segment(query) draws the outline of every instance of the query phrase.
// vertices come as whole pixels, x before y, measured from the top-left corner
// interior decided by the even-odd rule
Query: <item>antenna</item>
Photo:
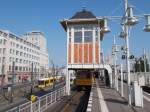
[[[86,1],[84,0],[82,0],[82,10],[85,11],[86,9]]]

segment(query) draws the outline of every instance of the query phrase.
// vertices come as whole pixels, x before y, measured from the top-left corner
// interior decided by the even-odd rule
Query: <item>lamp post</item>
[[[122,29],[123,30],[120,34],[120,37],[125,38],[126,48],[126,63],[127,75],[128,95],[128,102],[130,106],[131,104],[131,89],[130,85],[131,87],[130,82],[130,60],[129,45],[129,27],[130,27],[138,23],[138,19],[133,15],[133,7],[128,5],[128,0],[124,0],[124,14],[122,18],[122,23],[121,21]],[[145,14],[146,24],[143,30],[147,32],[150,32],[150,14]],[[107,17],[107,18],[111,19],[115,18],[113,19],[119,19],[120,17],[115,16],[113,17]],[[104,27],[106,30],[107,23],[106,19],[103,20],[105,20],[104,23]],[[108,32],[111,30],[107,30]],[[101,30],[102,32],[104,31],[102,30]]]
[[[55,87],[55,66],[53,60],[51,60],[52,67],[52,71],[53,81],[53,90]]]
[[[131,104],[131,94],[130,79],[130,62],[129,58],[130,60],[129,47],[129,31],[128,29],[129,27],[134,25],[138,23],[138,22],[137,18],[133,16],[133,8],[132,6],[128,6],[128,0],[124,0],[125,6],[125,15],[122,20],[123,20],[123,24],[122,22],[124,32],[124,36],[126,44],[126,64],[127,72],[127,76],[128,80],[127,78],[128,84],[128,102],[130,106]],[[144,31],[149,32],[150,32],[150,15],[148,14],[145,15],[145,16],[147,23],[144,28]]]
[[[32,61],[31,68],[31,88],[30,92],[32,95],[33,91],[33,63]]]
[[[114,61],[114,70],[115,82],[114,80],[115,84],[115,87],[118,92],[118,77],[116,65],[118,64],[116,64],[117,60],[117,52],[118,52],[116,43],[115,36],[114,37],[113,47],[112,51],[113,49]]]

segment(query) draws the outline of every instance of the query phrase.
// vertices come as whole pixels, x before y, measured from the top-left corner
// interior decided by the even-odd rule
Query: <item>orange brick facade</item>
[[[73,52],[74,50],[74,54],[73,58],[74,58],[73,64],[93,64],[93,44],[91,43],[83,43],[85,44],[79,43],[74,43],[74,47]],[[99,46],[97,41],[95,44],[95,64],[98,64],[99,62],[99,53],[98,55],[99,51]],[[72,63],[71,62],[71,49],[72,51],[71,47],[71,43],[69,43],[68,48],[68,64]]]

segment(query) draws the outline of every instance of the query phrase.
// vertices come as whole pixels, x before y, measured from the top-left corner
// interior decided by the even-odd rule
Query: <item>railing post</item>
[[[58,92],[58,101],[60,98],[60,90],[62,89],[59,89]]]
[[[121,65],[121,69],[120,67],[121,71],[121,96],[124,97],[123,90],[123,75],[122,64]]]
[[[40,97],[38,101],[39,101],[38,111],[40,112],[41,108],[40,110]]]
[[[57,98],[56,96],[57,92],[55,89],[55,103]]]
[[[52,92],[50,95],[50,99],[51,99],[50,103],[51,105],[53,100],[52,97]]]
[[[46,110],[48,105],[47,102],[47,96],[49,95],[46,95]]]
[[[31,103],[30,112],[33,112],[32,104],[32,100]]]
[[[20,112],[20,106],[18,106],[18,112]]]

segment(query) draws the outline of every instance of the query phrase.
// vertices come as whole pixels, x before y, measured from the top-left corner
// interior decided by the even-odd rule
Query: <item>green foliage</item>
[[[138,60],[136,57],[134,66],[135,72],[144,72],[145,70],[144,60],[140,57]],[[145,60],[146,66],[146,72],[149,72],[149,65],[147,57]]]

